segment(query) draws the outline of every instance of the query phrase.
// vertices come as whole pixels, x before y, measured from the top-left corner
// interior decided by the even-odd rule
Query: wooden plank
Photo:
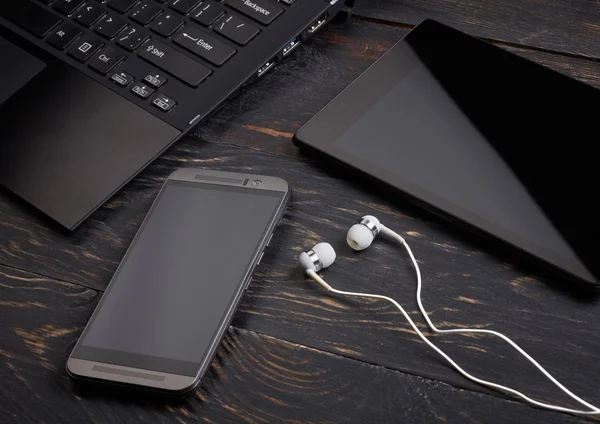
[[[423,323],[416,312],[414,273],[403,251],[379,239],[367,253],[355,254],[345,244],[345,233],[360,215],[373,214],[406,237],[423,267],[424,281],[424,303],[440,327],[478,326],[504,332],[520,343],[577,394],[590,394],[590,400],[600,404],[600,369],[594,360],[600,350],[600,334],[595,330],[600,304],[593,298],[579,297],[560,289],[560,281],[518,264],[493,247],[400,201],[391,201],[363,182],[342,178],[318,162],[293,160],[244,148],[202,142],[189,137],[146,170],[73,234],[63,235],[43,224],[38,215],[25,210],[6,197],[0,198],[0,214],[4,216],[0,238],[4,243],[2,262],[13,267],[28,268],[37,273],[95,288],[106,286],[165,177],[177,167],[201,166],[230,171],[240,170],[284,177],[294,188],[293,201],[264,258],[238,315],[236,325],[293,342],[476,390],[482,389],[466,381],[423,345],[397,312],[385,303],[353,301],[328,296],[305,279],[296,259],[300,252],[321,241],[330,241],[338,252],[338,261],[326,274],[327,280],[341,288],[387,294],[405,305],[415,319]],[[565,398],[507,346],[492,339],[477,337],[446,336],[435,340],[475,374],[514,386],[547,400],[557,401]]]
[[[585,421],[568,415],[542,411],[519,403],[481,394],[462,391],[448,385],[325,353],[244,330],[230,329],[202,386],[183,399],[171,399],[97,386],[82,388],[71,382],[64,369],[66,359],[88,317],[98,301],[98,294],[92,290],[4,267],[0,267],[0,387],[0,423],[43,422],[47,423],[84,422],[106,423],[189,422],[216,423],[383,423],[404,422],[477,423],[500,422],[523,423],[577,423]]]
[[[333,24],[321,35],[298,48],[296,52],[275,68],[255,86],[229,103],[212,119],[197,128],[194,133],[203,140],[246,146],[263,151],[294,157],[301,157],[301,153],[291,142],[294,132],[321,109],[407,33],[408,29],[381,25],[355,19],[349,22]],[[588,60],[535,51],[504,45],[500,47],[600,89],[600,63]],[[361,2],[364,6],[369,2]]]
[[[354,13],[359,16],[412,26],[426,19],[434,19],[475,36],[564,53],[595,58],[600,58],[600,3],[586,0],[493,0],[470,2],[458,0],[358,0]]]

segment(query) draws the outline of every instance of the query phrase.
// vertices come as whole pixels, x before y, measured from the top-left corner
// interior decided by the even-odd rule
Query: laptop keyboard
[[[0,15],[39,38],[44,38],[52,48],[61,51],[114,83],[121,89],[126,89],[139,98],[149,102],[160,111],[169,112],[177,105],[178,99],[170,98],[161,92],[173,78],[187,86],[191,90],[208,83],[213,76],[272,23],[280,17],[294,3],[302,0],[177,0],[16,0],[12,1],[0,1]],[[137,56],[152,66],[145,77],[136,79],[121,66],[132,56]],[[154,68],[167,73],[156,72]]]

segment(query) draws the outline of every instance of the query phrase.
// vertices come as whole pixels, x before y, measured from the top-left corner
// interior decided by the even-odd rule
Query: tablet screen
[[[596,170],[593,157],[595,133],[592,113],[600,104],[598,91],[480,41],[438,24],[426,22],[415,29],[323,111],[331,126],[315,138],[315,147],[455,217],[495,236],[586,281],[598,282],[598,266],[594,253],[599,232],[595,217]],[[302,142],[313,143],[303,128],[298,135]],[[319,125],[319,118],[306,126]],[[358,105],[351,111],[340,108]],[[340,113],[351,118],[339,119]]]

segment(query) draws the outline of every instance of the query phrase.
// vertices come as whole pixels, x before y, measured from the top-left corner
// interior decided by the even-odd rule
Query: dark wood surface
[[[433,18],[476,36],[531,48],[593,58],[600,58],[600,46],[598,42],[598,36],[600,17],[600,8],[597,2],[580,0],[507,0],[465,1],[457,0],[372,0],[357,3],[356,15],[386,22],[393,22],[405,25],[415,25],[424,19]]]
[[[268,75],[152,164],[73,233],[66,233],[4,190],[0,195],[0,422],[125,422],[288,423],[523,422],[573,423],[590,419],[542,411],[464,380],[419,340],[398,312],[384,302],[353,300],[328,295],[304,278],[295,257],[319,241],[330,241],[339,253],[337,262],[325,275],[338,288],[387,294],[401,302],[424,329],[424,323],[416,310],[414,273],[403,251],[380,239],[367,251],[355,255],[345,244],[345,232],[361,214],[373,214],[408,238],[424,273],[424,304],[439,327],[477,326],[500,331],[514,338],[568,387],[596,405],[600,403],[600,369],[596,366],[600,343],[597,327],[600,305],[596,296],[571,290],[563,282],[509,256],[489,242],[467,234],[400,200],[392,200],[359,181],[301,153],[290,141],[294,132],[423,18],[435,18],[599,88],[600,4],[587,0],[497,0],[486,2],[423,0],[358,0],[355,17],[350,22],[333,24]],[[176,168],[193,166],[283,176],[294,188],[293,201],[262,262],[203,386],[184,399],[168,401],[134,393],[75,386],[64,371],[64,363],[166,176]],[[507,384],[547,401],[576,406],[506,345],[486,337],[442,336],[433,339],[473,373]]]

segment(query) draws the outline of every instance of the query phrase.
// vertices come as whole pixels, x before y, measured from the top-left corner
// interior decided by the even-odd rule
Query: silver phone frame
[[[260,175],[209,170],[198,168],[184,168],[175,171],[167,178],[156,197],[149,211],[121,261],[103,295],[87,323],[69,357],[66,365],[67,373],[75,379],[94,380],[135,386],[174,393],[183,393],[193,389],[197,386],[208,369],[225,333],[231,322],[252,276],[273,233],[283,216],[291,197],[291,188],[282,178]],[[284,195],[267,229],[263,234],[260,244],[239,286],[220,326],[217,330],[205,357],[200,362],[200,367],[197,375],[193,377],[119,365],[77,358],[72,356],[81,341],[81,337],[86,331],[92,320],[101,307],[105,295],[109,290],[122,265],[143,228],[160,194],[169,180],[193,182],[203,185],[208,184],[226,186],[241,187],[253,190],[282,192]],[[96,368],[111,369],[112,372],[100,371],[93,369]],[[260,184],[251,184],[260,180]],[[143,378],[148,375],[153,378]]]

